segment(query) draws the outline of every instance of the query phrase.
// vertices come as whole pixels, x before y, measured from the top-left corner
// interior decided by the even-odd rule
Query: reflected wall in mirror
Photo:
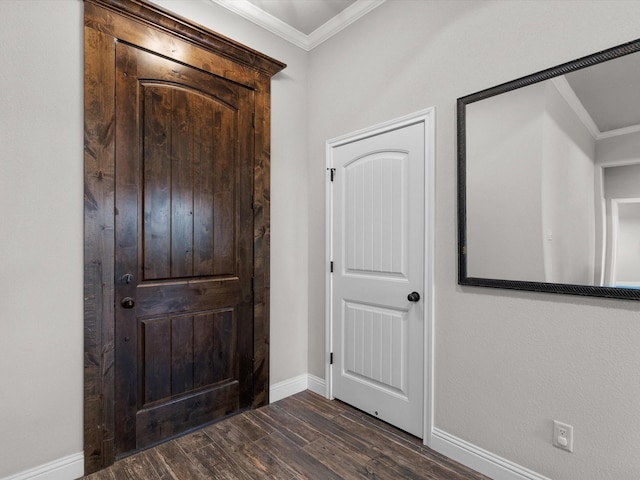
[[[640,44],[638,40],[458,99],[458,182],[459,284],[640,300]]]

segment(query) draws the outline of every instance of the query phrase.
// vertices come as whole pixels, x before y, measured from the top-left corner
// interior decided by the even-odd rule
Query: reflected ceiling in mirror
[[[639,40],[622,45],[458,99],[458,194],[459,284],[640,300],[640,44]]]

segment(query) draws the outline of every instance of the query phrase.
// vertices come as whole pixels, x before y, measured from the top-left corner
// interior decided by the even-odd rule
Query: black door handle
[[[121,306],[126,309],[130,309],[134,307],[135,306],[135,302],[133,298],[129,297],[124,297],[121,301]]]
[[[420,297],[419,293],[414,291],[407,296],[408,301],[413,302],[418,302],[420,299]]]

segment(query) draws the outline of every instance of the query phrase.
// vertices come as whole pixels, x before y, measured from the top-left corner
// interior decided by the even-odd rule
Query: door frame
[[[327,140],[326,145],[326,157],[327,177],[325,193],[326,246],[325,305],[325,396],[333,400],[333,366],[330,361],[333,350],[333,280],[330,267],[333,256],[333,184],[330,180],[334,166],[334,152],[337,147],[415,124],[422,124],[425,143],[425,177],[424,181],[425,195],[425,223],[424,242],[425,254],[424,277],[424,376],[424,405],[423,444],[430,447],[432,443],[434,379],[434,320],[435,316],[434,299],[434,270],[435,264],[434,251],[435,203],[435,106],[408,115]]]
[[[611,226],[610,234],[606,236],[610,239],[610,264],[608,284],[616,288],[617,264],[618,238],[619,220],[619,204],[640,204],[640,198],[629,198],[614,198],[610,199],[611,217],[608,221],[607,224]],[[636,287],[640,286],[639,284],[633,286]],[[632,284],[628,283],[627,286]]]
[[[114,464],[114,329],[115,289],[114,266],[115,258],[114,227],[115,151],[114,147],[115,95],[115,46],[117,42],[124,42],[175,61],[193,65],[207,72],[249,87],[255,92],[253,176],[253,314],[254,318],[253,351],[253,409],[269,403],[269,336],[270,244],[270,78],[284,68],[285,64],[142,0],[85,0],[84,5],[84,263],[84,451],[85,475]]]

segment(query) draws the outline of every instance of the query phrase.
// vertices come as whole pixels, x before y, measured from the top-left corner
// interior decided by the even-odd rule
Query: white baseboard
[[[276,402],[287,397],[303,391],[308,388],[308,374],[304,374],[282,381],[270,386],[270,403]]]
[[[324,380],[310,374],[303,374],[270,386],[270,403],[274,403],[287,397],[308,389],[315,393],[326,396],[326,388]]]
[[[4,478],[1,480],[69,480],[76,479],[84,475],[84,454],[80,452],[39,466]]]
[[[465,441],[436,428],[432,430],[431,444],[431,448],[436,451],[495,480],[550,480],[549,478],[532,471]]]
[[[325,380],[311,374],[308,374],[308,389],[313,392],[326,398],[327,394],[326,388],[326,384]]]

